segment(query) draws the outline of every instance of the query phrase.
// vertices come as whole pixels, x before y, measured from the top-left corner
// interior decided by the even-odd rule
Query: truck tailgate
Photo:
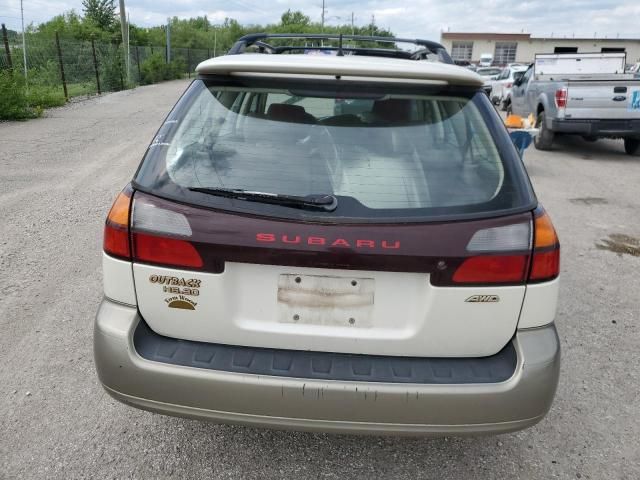
[[[564,116],[568,119],[640,119],[640,80],[587,81],[568,81],[568,87],[567,104]]]

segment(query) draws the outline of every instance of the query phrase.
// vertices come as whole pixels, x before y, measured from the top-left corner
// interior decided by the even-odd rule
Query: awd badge
[[[475,295],[468,297],[465,301],[465,302],[474,303],[495,303],[500,301],[500,299],[498,295]]]

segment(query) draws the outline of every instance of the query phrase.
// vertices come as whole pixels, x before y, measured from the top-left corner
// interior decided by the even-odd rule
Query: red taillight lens
[[[542,208],[536,215],[534,226],[534,249],[529,281],[533,283],[547,281],[555,279],[560,274],[560,246],[558,238],[550,218]]]
[[[568,92],[567,88],[562,88],[555,91],[555,101],[557,108],[565,108],[567,103],[567,96]]]
[[[133,233],[134,245],[134,257],[136,261],[147,262],[158,264],[180,266],[184,267],[199,268],[203,267],[203,261],[196,249],[191,243],[185,240],[163,237],[141,233]]]
[[[531,272],[529,278],[530,281],[542,281],[554,279],[558,276],[560,263],[560,253],[559,248],[555,250],[546,252],[534,252]]]
[[[478,284],[509,283],[524,282],[529,255],[508,255],[504,256],[496,255],[487,255],[483,256],[471,257],[465,260],[456,271],[453,277],[454,283]]]
[[[506,84],[506,88],[512,88],[513,84],[514,83],[509,82]]]
[[[131,187],[127,186],[117,197],[107,217],[104,230],[104,236],[103,247],[105,252],[110,255],[130,260],[131,254],[129,235],[129,219],[132,191]]]

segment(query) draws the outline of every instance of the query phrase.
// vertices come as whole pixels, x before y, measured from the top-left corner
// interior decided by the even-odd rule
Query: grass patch
[[[63,92],[61,88],[46,86],[29,86],[26,96],[28,104],[32,107],[39,110],[47,108],[55,107],[64,105],[66,103]]]
[[[73,97],[87,95],[97,94],[97,85],[93,82],[83,82],[79,83],[73,83],[67,84],[67,89],[69,97]]]

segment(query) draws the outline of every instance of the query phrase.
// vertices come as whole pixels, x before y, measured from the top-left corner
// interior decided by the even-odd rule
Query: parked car
[[[494,84],[500,74],[502,70],[498,67],[486,67],[482,68],[477,68],[476,73],[482,77],[483,77],[484,81],[483,89],[488,96],[491,96],[493,87]]]
[[[529,427],[542,419],[551,406],[559,376],[560,346],[554,324],[559,280],[559,243],[551,221],[537,200],[523,164],[499,116],[482,91],[482,77],[453,65],[409,60],[404,50],[353,48],[353,55],[280,55],[285,38],[277,35],[278,47],[269,47],[270,34],[244,36],[227,55],[200,63],[194,80],[158,130],[132,181],[117,198],[106,220],[103,258],[104,296],[95,321],[94,350],[98,377],[108,393],[126,404],[160,413],[238,424],[332,432],[445,435],[507,432]],[[335,101],[345,99],[370,100],[368,110],[334,115]],[[440,44],[416,39],[417,44],[448,58]],[[241,54],[257,42],[266,54]],[[337,36],[324,35],[327,45]]]
[[[485,53],[480,56],[479,67],[488,67],[492,66],[493,62],[493,55],[489,53]]]
[[[601,138],[623,138],[626,154],[633,155],[640,152],[640,79],[634,79],[633,74],[624,74],[625,53],[596,53],[592,54],[538,54],[534,63],[519,80],[514,83],[509,111],[522,116],[535,115],[540,132],[535,138],[534,145],[541,150],[550,150],[556,134],[580,135],[589,141]]]
[[[521,77],[528,68],[527,66],[514,65],[504,68],[500,74],[493,83],[492,86],[491,98],[494,104],[499,105],[502,110],[507,110],[508,105],[511,103],[511,91],[514,81]]]

